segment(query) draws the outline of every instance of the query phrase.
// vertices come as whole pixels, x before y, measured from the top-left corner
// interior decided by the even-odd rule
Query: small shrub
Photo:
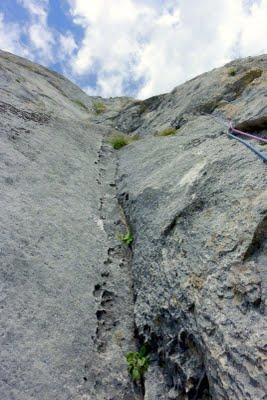
[[[123,243],[127,244],[128,246],[132,244],[133,240],[133,236],[131,232],[127,232],[123,237],[122,239]]]
[[[84,103],[80,100],[78,99],[74,100],[73,99],[73,103],[74,103],[80,107],[87,111],[88,110]]]
[[[123,134],[116,134],[111,137],[109,141],[113,148],[117,150],[125,146],[129,143],[129,140],[127,136]]]
[[[232,67],[228,69],[228,76],[235,76],[237,72],[236,68]]]
[[[155,134],[157,135],[154,136],[161,136],[161,137],[174,135],[176,133],[176,129],[172,127],[168,127],[170,128],[167,128]]]
[[[119,240],[120,240],[125,244],[129,246],[131,245],[134,239],[132,234],[129,230],[127,233],[123,235],[119,235]]]
[[[96,114],[100,114],[106,111],[106,106],[103,102],[97,101],[93,103],[93,108]]]
[[[147,346],[143,345],[140,350],[139,352],[131,352],[127,353],[126,358],[128,366],[128,370],[134,382],[135,381],[140,381],[147,370],[148,369],[150,360],[149,361],[149,356],[147,355],[148,351]]]
[[[110,137],[109,142],[112,146],[113,148],[117,150],[131,143],[132,142],[140,139],[140,136],[137,134],[132,136],[128,136],[128,135],[121,133],[117,133],[119,134],[115,134]]]

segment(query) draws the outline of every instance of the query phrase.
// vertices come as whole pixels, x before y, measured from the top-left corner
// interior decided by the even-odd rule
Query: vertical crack
[[[132,273],[131,269],[132,249],[119,241],[119,235],[127,230],[127,222],[123,210],[118,201],[116,179],[118,167],[118,161],[116,153],[106,144],[102,142],[97,162],[99,169],[98,183],[102,188],[102,195],[100,200],[99,209],[100,222],[98,224],[105,234],[107,245],[106,259],[103,266],[100,266],[99,275],[99,281],[95,283],[94,292],[96,304],[96,329],[94,337],[95,349],[95,360],[90,372],[95,383],[93,395],[96,400],[110,399],[135,400],[142,400],[143,396],[141,388],[133,383],[128,373],[125,356],[128,352],[136,350],[136,339],[134,335],[134,303]]]

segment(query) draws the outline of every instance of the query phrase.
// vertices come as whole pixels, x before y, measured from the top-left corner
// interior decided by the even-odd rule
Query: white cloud
[[[0,13],[0,47],[2,50],[17,54],[21,56],[28,57],[29,55],[27,48],[20,42],[20,38],[23,32],[23,30],[20,25],[13,23],[9,23],[4,20],[4,16],[3,13]]]
[[[27,10],[29,19],[25,24],[25,27],[21,29],[17,26],[16,39],[12,41],[18,43],[23,33],[27,38],[27,51],[28,57],[35,61],[39,62],[48,66],[53,63],[65,61],[66,57],[71,55],[75,50],[77,46],[71,32],[64,34],[60,33],[54,29],[50,28],[48,24],[49,0],[17,0],[19,4]],[[18,46],[14,43],[12,51],[18,54]]]
[[[131,0],[67,0],[70,7],[69,13],[75,23],[82,28],[83,36],[80,43],[76,42],[70,25],[69,31],[61,33],[48,25],[49,7],[53,7],[53,3],[48,0],[16,0],[28,11],[28,20],[21,23],[12,23],[5,20],[0,12],[0,47],[6,50],[26,57],[49,66],[55,63],[60,63],[65,74],[74,80],[82,82],[89,94],[107,97],[127,94],[137,94],[140,99],[171,90],[180,83],[198,74],[223,64],[233,58],[264,53],[267,49],[267,0],[204,0],[198,4],[193,0]],[[96,82],[89,86],[88,80],[92,81],[96,75]]]
[[[241,34],[241,41],[240,45],[242,54],[248,55],[253,54],[261,54],[267,51],[267,0],[263,0],[259,2],[252,5],[250,12],[245,18],[243,23],[244,27]]]
[[[61,34],[59,36],[59,43],[61,51],[60,52],[64,58],[65,57],[70,55],[77,49],[77,45],[71,32],[67,32],[65,36]]]
[[[135,62],[140,58],[141,43],[149,34],[151,27],[151,21],[156,17],[154,9],[141,4],[137,5],[131,0],[115,0],[111,5],[105,0],[91,1],[71,0],[71,12],[75,22],[84,27],[84,38],[78,51],[72,62],[73,72],[81,75],[91,71],[97,71],[98,80],[97,83],[97,88],[100,93],[105,96],[114,96],[122,94],[123,90],[123,86],[130,78],[136,78],[135,73]]]
[[[31,15],[37,17],[42,23],[44,25],[46,24],[47,12],[47,10],[49,2],[48,0],[18,0],[19,3],[30,12]]]
[[[29,26],[28,32],[30,41],[31,41],[31,45],[38,55],[38,59],[47,64],[53,60],[53,46],[55,42],[53,35],[47,28],[46,26],[38,23],[34,23]]]
[[[243,0],[206,0],[198,4],[193,0],[170,0],[163,5],[156,1],[121,0],[105,1],[69,0],[72,15],[75,22],[84,28],[84,37],[77,53],[73,58],[72,65],[73,73],[81,76],[94,71],[97,75],[97,84],[95,92],[104,96],[111,96],[123,94],[128,81],[142,79],[146,81],[137,94],[142,98],[171,90],[175,86],[185,80],[214,67],[219,66],[233,58],[239,56],[256,55],[267,50],[266,38],[267,0],[263,0],[255,2],[247,1],[245,8]]]
[[[34,54],[34,58],[40,62],[47,65],[53,61],[54,56],[53,51],[53,47],[55,43],[54,33],[52,31],[48,26],[47,21],[49,2],[48,0],[18,0],[21,5],[29,12],[30,21],[27,25],[28,34],[28,38],[30,42],[30,47]]]

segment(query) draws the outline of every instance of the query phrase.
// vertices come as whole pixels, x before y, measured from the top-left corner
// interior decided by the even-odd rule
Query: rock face
[[[65,79],[38,66],[6,53],[1,53],[0,63],[1,79],[1,129],[1,194],[0,199],[1,245],[1,346],[0,399],[30,400],[105,399],[107,395],[120,400],[125,392],[134,399],[132,384],[128,377],[124,354],[135,346],[132,283],[127,254],[116,238],[116,233],[122,229],[124,222],[116,197],[115,176],[117,167],[110,148],[105,143],[105,136],[109,131],[105,127],[90,123],[87,109],[93,102],[83,92]]]
[[[267,138],[267,56],[239,60],[200,76],[176,88],[170,93],[142,101],[126,98],[101,99],[89,97],[63,77],[13,55],[0,52],[1,207],[0,211],[1,233],[1,340],[0,398],[19,400],[38,399],[79,400],[173,400],[261,400],[266,399],[266,315],[267,217],[266,164],[242,144],[228,138],[225,122],[230,117],[236,126]],[[150,365],[141,383],[134,384],[128,375],[125,354],[138,348],[144,342],[149,343]],[[141,139],[115,152],[107,140],[116,129],[129,134],[139,134]],[[119,234],[132,230],[134,240],[131,249],[121,243]],[[177,129],[175,136],[163,137],[153,135],[169,127]],[[97,101],[105,103],[106,111],[96,114]]]

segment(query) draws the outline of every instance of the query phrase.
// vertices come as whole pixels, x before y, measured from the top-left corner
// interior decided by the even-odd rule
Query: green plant
[[[132,244],[133,240],[133,236],[131,232],[129,231],[123,236],[122,240],[124,243],[128,245],[128,246]]]
[[[235,76],[237,72],[236,68],[232,67],[228,69],[228,76]]]
[[[147,348],[144,344],[139,351],[140,352],[130,352],[126,354],[126,358],[128,366],[128,370],[131,376],[134,381],[140,381],[147,370],[149,366],[150,360],[148,354],[147,356],[148,350]]]
[[[87,112],[87,107],[85,105],[81,100],[77,99],[72,101],[74,102],[72,103],[74,103],[80,107],[86,110]]]
[[[174,135],[176,133],[176,129],[172,127],[168,127],[170,128],[165,128],[165,129],[155,134],[155,136],[167,136]]]
[[[127,233],[123,235],[119,235],[119,240],[120,240],[125,244],[129,246],[131,245],[134,239],[132,234],[128,229],[128,232]]]
[[[110,137],[109,141],[113,148],[117,150],[125,146],[129,143],[129,140],[127,136],[123,134],[114,134],[114,135]]]
[[[110,137],[109,142],[111,144],[113,148],[117,150],[131,143],[132,142],[140,139],[140,136],[137,134],[132,136],[128,136],[128,135],[121,133],[117,133],[119,134],[114,134]]]
[[[93,103],[93,108],[96,114],[100,114],[106,111],[106,106],[103,102],[97,101]]]

